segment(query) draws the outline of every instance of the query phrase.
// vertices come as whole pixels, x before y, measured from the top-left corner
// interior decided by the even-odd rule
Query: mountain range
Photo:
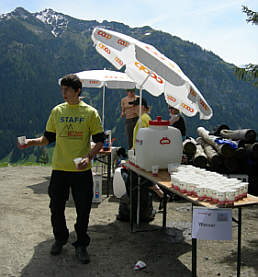
[[[161,52],[178,64],[186,75],[194,82],[212,108],[214,113],[213,117],[207,121],[199,120],[198,116],[191,118],[186,118],[187,135],[197,137],[196,130],[198,126],[202,126],[210,130],[221,124],[226,124],[232,129],[244,129],[249,128],[258,130],[257,126],[258,110],[258,94],[257,88],[246,82],[237,80],[234,74],[234,65],[226,63],[218,56],[189,41],[185,41],[176,36],[145,26],[137,28],[131,28],[123,23],[108,21],[99,22],[92,20],[80,20],[54,11],[50,9],[35,13],[31,13],[20,7],[10,13],[0,15],[0,91],[1,98],[0,105],[0,161],[16,162],[20,160],[38,159],[42,153],[38,147],[27,149],[23,151],[16,148],[16,137],[22,135],[33,137],[43,134],[50,111],[54,106],[63,101],[57,79],[67,74],[85,70],[102,69],[115,69],[107,61],[96,52],[91,39],[91,34],[94,27],[98,26],[120,32],[155,46]],[[121,90],[107,90],[105,108],[105,129],[112,129],[112,137],[116,138],[114,144],[126,146],[124,126],[124,119],[120,118],[120,99],[125,96],[125,92]],[[144,96],[151,107],[150,117],[154,118],[158,115],[168,119],[168,110],[163,96],[156,98],[144,91]],[[84,89],[85,101],[97,108],[100,114],[102,109],[102,89]]]

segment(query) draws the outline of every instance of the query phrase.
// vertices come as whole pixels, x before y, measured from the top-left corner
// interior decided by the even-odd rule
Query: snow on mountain
[[[50,25],[52,29],[51,32],[55,37],[59,37],[67,28],[69,22],[67,17],[65,15],[56,12],[51,9],[46,9],[40,12],[34,13],[30,13],[23,8],[22,7],[18,7],[13,11],[9,13],[0,15],[0,20],[8,20],[14,17],[22,18],[24,20],[29,20],[30,16],[36,18],[45,24]]]
[[[44,23],[49,25],[52,27],[52,31],[51,32],[55,37],[59,37],[67,28],[69,22],[67,18],[62,14],[56,12],[51,9],[44,9],[46,10],[34,14],[35,17]]]

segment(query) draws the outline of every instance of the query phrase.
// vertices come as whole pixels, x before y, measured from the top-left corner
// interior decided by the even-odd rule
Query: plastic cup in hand
[[[159,166],[160,165],[153,165],[152,168],[152,175],[154,176],[158,176]]]
[[[19,136],[21,137],[17,137],[18,142],[22,147],[24,145],[26,140],[26,136]]]
[[[83,158],[79,157],[77,158],[76,158],[73,160],[75,164],[76,168],[78,168],[78,166],[82,159]]]

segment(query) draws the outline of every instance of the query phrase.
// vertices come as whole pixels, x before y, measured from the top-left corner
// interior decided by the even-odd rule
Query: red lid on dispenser
[[[162,117],[161,116],[157,116],[156,119],[157,120],[153,120],[149,121],[149,125],[152,126],[169,126],[169,120],[162,120]]]

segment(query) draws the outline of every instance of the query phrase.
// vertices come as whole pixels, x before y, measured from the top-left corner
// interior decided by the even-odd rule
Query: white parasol
[[[92,70],[75,73],[80,79],[82,82],[82,86],[88,88],[99,88],[103,87],[103,96],[102,117],[102,122],[104,128],[104,118],[105,96],[105,89],[106,87],[112,89],[131,89],[135,88],[136,85],[134,81],[129,78],[125,73],[115,71],[107,70],[103,69],[105,70]],[[59,84],[61,80],[62,79],[59,79]]]
[[[198,111],[199,113],[200,119],[210,119],[213,115],[212,110],[202,95],[192,82],[182,71],[178,65],[158,51],[158,50],[149,44],[144,43],[126,35],[113,31],[100,28],[94,28],[92,35],[92,39],[95,44],[96,50],[109,61],[118,69],[121,69],[125,64],[126,68],[125,73],[136,82],[138,88],[140,88],[140,106],[141,108],[142,89],[144,89],[154,96],[158,96],[163,93],[167,103],[176,108],[186,115],[189,116],[194,116]]]

